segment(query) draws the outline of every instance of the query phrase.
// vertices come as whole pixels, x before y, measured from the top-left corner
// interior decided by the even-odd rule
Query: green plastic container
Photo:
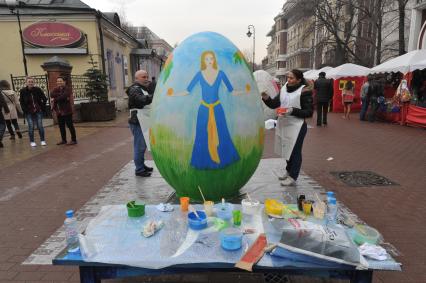
[[[355,243],[359,245],[361,245],[365,243],[376,244],[378,243],[381,236],[379,232],[375,229],[369,226],[365,225],[355,225],[353,231],[353,233],[352,237]]]
[[[140,204],[139,202],[137,205],[135,201],[131,201],[129,202],[128,202],[126,206],[127,206],[128,216],[131,217],[139,217],[144,216],[145,212],[145,204]]]

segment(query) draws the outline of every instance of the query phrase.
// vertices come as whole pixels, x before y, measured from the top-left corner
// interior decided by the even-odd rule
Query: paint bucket
[[[207,217],[204,211],[198,211],[197,209],[197,213],[199,217],[196,216],[194,212],[192,212],[188,213],[188,224],[191,229],[196,230],[201,230],[207,227]]]
[[[136,204],[135,201],[131,201],[126,204],[129,218],[130,217],[140,217],[144,215],[145,213],[145,204]]]
[[[232,216],[233,206],[231,203],[219,203],[215,205],[216,215],[217,217],[226,221],[227,221],[231,220],[233,215]]]
[[[231,251],[240,249],[242,245],[242,238],[243,234],[242,234],[241,230],[234,228],[227,228],[223,230],[222,230],[220,235],[221,245],[224,250],[226,250]]]
[[[252,215],[256,215],[259,213],[260,203],[258,200],[254,200],[254,199],[251,200],[247,199],[243,199],[241,203],[242,207],[242,212],[245,214]]]

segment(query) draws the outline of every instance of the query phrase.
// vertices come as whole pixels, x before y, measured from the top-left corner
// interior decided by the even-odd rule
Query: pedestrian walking
[[[9,82],[3,79],[0,83],[0,89],[7,104],[10,112],[6,114],[3,110],[3,114],[10,137],[11,140],[15,140],[15,130],[17,135],[21,140],[22,136],[18,122],[18,111],[21,115],[23,113],[17,96],[15,92],[11,88]]]
[[[342,118],[346,119],[350,119],[350,116],[351,106],[353,102],[354,98],[354,86],[352,82],[353,81],[348,80],[343,90],[342,91],[342,104],[344,108],[344,115]]]
[[[370,102],[368,92],[370,84],[371,79],[372,79],[371,75],[368,75],[367,77],[367,81],[365,81],[361,88],[360,96],[361,98],[361,103],[360,120],[362,121],[366,121],[366,116],[368,109],[369,104]]]
[[[153,170],[153,168],[149,167],[144,164],[144,156],[147,146],[142,130],[142,109],[147,105],[151,104],[153,96],[152,90],[149,79],[148,74],[145,70],[138,70],[135,74],[135,82],[128,88],[126,92],[129,98],[128,102],[128,106],[130,113],[130,115],[128,123],[133,136],[133,145],[135,169],[135,175],[142,177],[150,177]]]
[[[56,144],[58,145],[73,145],[77,144],[76,133],[73,123],[72,114],[73,113],[72,106],[72,93],[70,87],[66,84],[67,81],[65,77],[58,77],[56,83],[57,81],[57,86],[53,90],[51,94],[52,102],[52,110],[56,113],[60,130],[61,137],[61,141]],[[71,141],[67,144],[66,129],[67,126],[71,135]]]
[[[34,134],[34,120],[37,125],[38,130],[41,143],[42,146],[46,146],[45,135],[43,124],[43,113],[45,112],[47,99],[42,89],[36,86],[32,77],[28,76],[26,79],[26,86],[20,90],[20,97],[19,99],[21,108],[23,112],[28,125],[28,131],[30,142],[30,146],[35,147],[38,145],[35,143]]]
[[[317,127],[321,127],[322,125],[327,126],[327,116],[330,103],[333,96],[333,81],[329,79],[326,79],[326,72],[320,72],[319,77],[314,83],[314,89],[316,92],[316,97],[317,119]]]
[[[6,126],[5,120],[3,115],[3,111],[4,109],[4,113],[8,114],[10,112],[7,104],[4,97],[3,96],[0,91],[0,148],[3,148],[4,146],[2,142],[2,141]]]
[[[282,186],[291,186],[295,185],[299,175],[302,163],[302,150],[303,142],[307,132],[307,124],[305,119],[313,116],[313,110],[312,87],[309,87],[303,76],[303,74],[300,70],[294,69],[287,74],[287,83],[282,87],[279,95],[272,99],[268,94],[262,92],[262,98],[265,104],[271,109],[282,108],[280,112],[285,112],[279,115],[275,137],[275,153],[283,157],[286,161],[286,168],[284,174],[279,177]]]

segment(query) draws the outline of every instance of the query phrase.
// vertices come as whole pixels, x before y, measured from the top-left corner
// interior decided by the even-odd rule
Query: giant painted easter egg
[[[167,59],[157,83],[151,113],[150,141],[152,156],[161,175],[176,191],[178,196],[188,196],[193,199],[202,200],[198,187],[200,187],[206,198],[212,200],[237,196],[240,188],[245,185],[256,169],[262,155],[264,138],[264,126],[260,95],[248,64],[244,57],[237,47],[226,38],[219,34],[211,32],[203,32],[191,36],[182,42]]]

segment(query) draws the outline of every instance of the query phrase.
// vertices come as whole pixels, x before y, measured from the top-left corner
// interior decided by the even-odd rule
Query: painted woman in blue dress
[[[224,84],[229,93],[235,93],[233,87],[225,73],[218,68],[216,57],[213,51],[204,51],[201,56],[201,69],[193,78],[187,88],[187,92],[190,94],[196,85],[200,84],[202,94],[202,98],[198,112],[196,126],[196,131],[194,144],[192,152],[191,164],[194,168],[201,169],[218,169],[223,168],[239,160],[240,158],[231,138],[227,125],[224,111],[219,99],[219,92],[221,84]]]

